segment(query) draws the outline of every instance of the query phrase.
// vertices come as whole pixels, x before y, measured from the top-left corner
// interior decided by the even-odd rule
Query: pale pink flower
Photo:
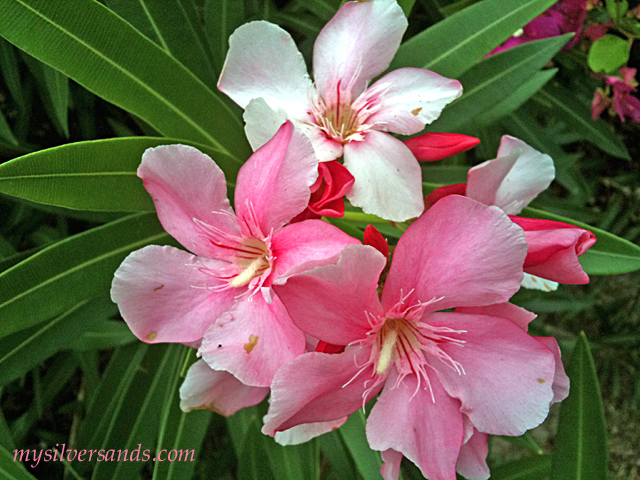
[[[269,139],[284,120],[289,119],[310,138],[319,161],[329,161],[344,156],[344,164],[355,178],[355,184],[346,197],[366,212],[397,221],[403,221],[417,216],[423,211],[420,167],[412,153],[402,142],[386,132],[408,135],[417,133],[439,116],[443,108],[463,93],[460,83],[424,69],[403,68],[390,72],[369,86],[369,82],[386,70],[399,46],[407,25],[406,17],[396,0],[372,0],[365,2],[347,2],[320,32],[315,43],[313,61],[314,84],[309,77],[304,60],[288,33],[276,25],[262,21],[252,22],[238,28],[230,38],[230,47],[218,87],[245,110],[246,134],[253,148],[257,148]]]
[[[343,353],[332,354],[313,352],[299,356],[278,371],[272,385],[271,403],[262,432],[271,435],[294,426],[344,419],[382,391],[368,418],[366,432],[371,447],[382,452],[384,479],[397,479],[401,457],[406,455],[430,480],[456,480],[456,470],[470,478],[487,478],[487,434],[519,435],[543,422],[551,403],[567,396],[568,384],[554,339],[537,339],[526,334],[527,324],[536,316],[507,302],[519,288],[527,247],[523,233],[501,210],[461,196],[451,196],[438,202],[407,229],[396,246],[391,267],[379,301],[378,282],[386,263],[385,256],[370,246],[347,246],[338,257],[300,265],[273,285],[296,325],[327,344],[347,345]]]
[[[575,284],[585,284],[589,282],[589,278],[578,261],[578,257],[586,252],[596,241],[595,234],[585,229],[560,222],[546,220],[523,218],[515,216],[540,193],[548,188],[555,176],[555,169],[551,157],[536,150],[517,138],[503,135],[496,159],[487,161],[470,169],[468,173],[466,184],[448,185],[435,190],[425,198],[426,209],[442,198],[452,194],[464,195],[485,204],[499,206],[517,224],[524,229],[529,249],[524,265],[524,273],[523,286],[544,291],[552,291],[557,289],[558,283]]]
[[[277,296],[271,295],[271,282],[299,263],[325,258],[336,254],[348,245],[359,242],[332,225],[319,220],[309,220],[291,225],[284,225],[306,207],[310,197],[310,187],[317,177],[317,164],[310,141],[287,122],[268,143],[254,153],[239,171],[235,191],[235,214],[226,198],[226,184],[223,172],[211,159],[194,148],[181,145],[162,146],[145,151],[138,174],[154,201],[159,218],[165,230],[194,254],[168,246],[148,246],[129,255],[115,273],[111,294],[127,324],[139,339],[148,343],[177,342],[199,347],[198,353],[213,370],[225,372],[209,372],[201,361],[191,368],[182,392],[183,408],[190,409],[200,402],[226,413],[264,398],[277,368],[305,351],[305,336],[292,322]],[[221,397],[214,393],[227,394],[231,388],[245,398]],[[189,392],[189,385],[208,385],[205,390]],[[258,387],[259,391],[246,394],[247,386]]]

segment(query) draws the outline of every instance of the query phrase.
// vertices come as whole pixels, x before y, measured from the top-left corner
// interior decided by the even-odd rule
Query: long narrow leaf
[[[233,183],[241,164],[233,158],[215,149],[183,140],[152,137],[127,137],[121,138],[73,143],[36,152],[10,161],[0,165],[0,192],[40,203],[74,209],[100,211],[154,211],[152,199],[144,188],[142,182],[136,175],[144,150],[155,146],[176,143],[190,143],[211,157],[224,171],[228,180]]]
[[[607,478],[608,461],[605,417],[596,370],[587,339],[582,331],[573,351],[568,373],[571,382],[569,397],[562,403],[553,457],[552,480],[574,479],[583,480],[599,480]]]
[[[20,450],[16,452],[10,452],[1,445],[0,446],[0,475],[3,479],[10,480],[36,480],[36,477],[32,476],[26,469],[23,464],[19,460],[23,454],[26,461],[27,451],[29,455],[35,454],[35,450],[29,451],[30,450],[24,451]],[[34,461],[33,455],[29,459]],[[19,461],[13,461],[15,457]],[[31,465],[35,466],[35,461]]]
[[[151,243],[161,244],[170,242],[170,237],[162,228],[155,214],[139,214],[127,217],[73,236],[44,249],[26,260],[0,274],[0,337],[28,328],[66,310],[79,302],[102,292],[108,292],[115,270],[128,253]]]
[[[549,455],[540,455],[532,457],[509,462],[499,466],[491,471],[491,480],[547,480],[551,467],[551,459]]]
[[[530,42],[499,53],[482,61],[465,73],[460,79],[465,90],[462,96],[444,110],[440,118],[430,126],[428,130],[445,131],[451,131],[460,127],[502,100],[506,94],[514,92],[541,68],[557,53],[570,37],[570,35],[563,36]]]
[[[342,426],[338,430],[354,461],[359,472],[365,480],[380,480],[380,470],[382,463],[381,458],[378,452],[372,450],[369,446],[366,438],[365,429],[365,417],[362,411],[358,411],[350,415],[348,421]]]
[[[479,61],[488,53],[535,17],[553,4],[556,0],[484,0],[449,17],[402,44],[390,68],[410,67],[427,68],[448,77],[458,77]]]
[[[223,101],[173,57],[107,8],[94,0],[66,0],[62,2],[43,0],[0,0],[0,35],[45,63],[59,70],[94,93],[142,118],[164,135],[187,139],[221,148],[240,158],[246,157],[250,151],[240,121],[228,108]]]

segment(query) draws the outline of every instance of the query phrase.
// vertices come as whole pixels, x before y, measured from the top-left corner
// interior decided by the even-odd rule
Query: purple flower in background
[[[519,31],[490,53],[492,55],[500,52],[531,41],[559,36],[568,33],[575,33],[575,35],[563,48],[563,50],[569,50],[579,41],[583,25],[586,17],[588,0],[566,0],[555,4],[530,22]]]
[[[605,109],[609,110],[611,114],[617,113],[623,123],[628,115],[635,122],[640,122],[640,100],[632,94],[637,91],[638,84],[635,79],[636,69],[625,67],[619,70],[621,77],[617,76],[604,76],[608,87],[605,91],[598,89],[595,93],[594,99],[592,103],[592,118],[597,119]],[[613,90],[613,97],[609,96],[611,87]]]

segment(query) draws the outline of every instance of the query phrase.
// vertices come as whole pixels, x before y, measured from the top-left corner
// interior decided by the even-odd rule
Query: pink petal
[[[401,453],[392,449],[387,449],[389,450],[382,451],[381,455],[383,462],[380,473],[384,480],[398,480],[399,476],[401,463],[403,456]]]
[[[258,404],[264,399],[269,392],[269,387],[254,387],[245,385],[228,372],[212,370],[203,360],[199,360],[189,368],[185,379],[180,388],[180,407],[185,412],[201,409],[208,409],[227,417],[233,414],[240,409]]]
[[[366,429],[367,438],[372,449],[382,451],[392,449],[401,453],[419,467],[423,475],[431,480],[456,480],[456,463],[463,440],[463,417],[460,411],[460,402],[447,394],[435,375],[430,375],[430,381],[435,401],[433,401],[429,390],[418,387],[415,375],[410,375],[394,388],[396,373],[394,369],[387,380],[384,390],[378,399],[369,416]]]
[[[365,229],[363,243],[373,247],[381,253],[389,261],[390,257],[389,248],[387,241],[377,229],[372,225],[368,225]]]
[[[367,388],[365,381],[373,376],[373,366],[369,367],[355,378],[360,368],[369,358],[371,348],[349,347],[343,354],[329,354],[313,352],[304,354],[294,359],[279,370],[272,382],[269,412],[264,418],[265,422],[262,432],[273,437],[276,432],[286,430],[297,425],[339,420],[363,407],[363,394]],[[381,383],[379,387],[369,392],[368,399],[375,397],[382,387]]]
[[[296,265],[313,260],[319,260],[337,255],[348,245],[359,245],[360,241],[348,235],[338,228],[326,222],[319,220],[308,220],[303,222],[286,226],[274,234],[272,238],[271,249],[272,255],[276,258],[274,269],[274,278],[282,275]]]
[[[404,142],[410,149],[418,161],[435,161],[450,157],[468,150],[474,147],[480,143],[480,139],[471,136],[453,133],[430,132],[422,135],[406,139]]]
[[[148,343],[170,342],[175,343],[187,343],[200,340],[211,323],[233,305],[237,289],[222,291],[214,291],[209,288],[217,284],[208,272],[214,271],[224,266],[223,262],[195,256],[173,247],[152,245],[131,253],[122,263],[115,273],[111,289],[111,298],[117,304],[123,317],[134,334],[141,340]]]
[[[313,90],[312,83],[307,72],[305,61],[288,33],[276,25],[263,21],[254,21],[241,26],[229,37],[229,49],[221,77],[217,87],[244,109],[252,99],[262,97],[271,108],[284,110],[292,118],[304,118],[309,107],[310,95]]]
[[[478,431],[474,429],[474,433],[468,441],[462,445],[460,456],[457,463],[457,472],[469,480],[485,480],[489,478],[490,472],[486,460],[488,453],[488,439],[489,435]]]
[[[364,141],[354,141],[345,145],[344,152],[344,164],[355,178],[355,183],[347,197],[353,205],[361,207],[363,211],[387,219],[400,222],[419,216],[424,208],[422,193],[422,174],[420,166],[411,152],[401,141],[388,134],[376,131],[366,132]]]
[[[311,189],[312,192],[308,208],[313,212],[318,215],[330,217],[340,217],[344,215],[344,196],[349,193],[355,181],[354,177],[351,174],[344,166],[336,161],[318,162],[319,178]]]
[[[367,119],[368,124],[379,124],[374,128],[406,135],[415,134],[423,130],[426,124],[430,124],[439,117],[445,106],[462,95],[462,87],[459,81],[444,77],[428,70],[417,68],[400,68],[389,73],[377,81],[363,93],[365,97],[379,100],[379,110]]]
[[[165,230],[186,248],[198,255],[214,258],[227,258],[227,252],[213,245],[195,220],[202,222],[220,229],[228,233],[235,234],[239,232],[238,225],[228,200],[224,173],[208,156],[189,146],[179,145],[169,145],[146,149],[137,172],[154,201],[158,216]]]
[[[251,156],[239,171],[235,193],[235,205],[238,217],[242,223],[246,234],[256,236],[255,226],[263,236],[269,235],[272,229],[277,230],[299,213],[303,211],[307,205],[310,197],[309,187],[314,183],[317,177],[317,162],[310,142],[302,133],[296,130],[291,122],[286,122],[278,131],[274,137]]]
[[[407,20],[401,8],[395,0],[375,0],[366,2],[347,2],[325,26],[316,39],[313,56],[313,68],[316,85],[321,96],[325,97],[338,86],[338,82],[342,81],[342,89],[349,87],[352,99],[361,93],[367,83],[387,69],[400,44],[403,35],[407,27]]]
[[[347,420],[348,416],[335,420],[325,422],[311,423],[298,425],[287,430],[286,431],[276,432],[275,439],[277,443],[284,446],[304,443],[322,434],[335,430],[344,424]]]
[[[251,298],[238,301],[235,306],[215,321],[205,333],[199,353],[212,369],[229,371],[242,382],[248,385],[266,387],[270,385],[276,371],[283,365],[305,351],[306,342],[304,334],[292,323],[286,311],[278,299],[274,298],[272,304],[267,304],[261,295],[257,294]]]
[[[459,374],[448,364],[430,355],[429,361],[436,370],[438,377],[448,393],[462,402],[462,412],[467,414],[477,429],[490,434],[517,436],[538,425],[546,418],[553,395],[552,386],[555,370],[554,354],[545,346],[524,332],[519,326],[508,320],[496,317],[455,313],[432,313],[424,320],[430,325],[466,331],[459,336],[466,342],[463,346],[441,343],[440,348],[463,367],[465,374]]]
[[[586,252],[596,241],[595,235],[590,231],[565,223],[539,219],[534,219],[511,216],[512,221],[523,228],[529,249],[524,265],[524,269],[527,273],[557,282],[571,284],[585,284],[589,282],[589,278],[578,261],[578,257]]]
[[[345,345],[364,338],[371,327],[368,321],[367,312],[373,315],[382,314],[377,292],[379,277],[386,263],[386,259],[372,247],[353,245],[345,248],[341,253],[337,264],[319,267],[274,282],[273,288],[298,327],[305,332],[325,342],[337,345]]]
[[[555,403],[563,401],[569,394],[570,381],[564,370],[564,367],[561,358],[561,353],[556,339],[552,337],[532,337],[534,338],[551,350],[555,358],[555,374],[552,387],[554,393],[554,397],[551,403]]]
[[[488,207],[468,198],[455,195],[450,195],[440,200],[407,229],[398,242],[383,292],[382,299],[384,309],[389,310],[405,295],[412,293],[406,300],[407,305],[443,298],[434,304],[438,310],[452,307],[481,306],[505,302],[519,289],[522,278],[522,268],[527,248],[522,230],[511,222],[505,214],[496,207]]]
[[[537,315],[523,308],[508,302],[478,307],[464,307],[456,308],[454,312],[461,313],[483,315],[506,318],[512,321],[526,332],[528,328],[529,323],[537,317]]]
[[[555,176],[555,169],[551,157],[535,150],[519,139],[504,135],[502,139],[497,158],[483,163],[470,169],[467,178],[467,196],[488,205],[496,205],[509,214],[517,214],[526,206],[541,192],[548,188]]]

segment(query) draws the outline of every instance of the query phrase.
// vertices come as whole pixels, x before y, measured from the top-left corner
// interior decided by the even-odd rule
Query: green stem
[[[373,223],[380,224],[393,224],[394,222],[387,220],[381,218],[374,215],[360,212],[346,211],[343,217],[340,218],[341,220],[353,222],[359,222],[373,224]]]

